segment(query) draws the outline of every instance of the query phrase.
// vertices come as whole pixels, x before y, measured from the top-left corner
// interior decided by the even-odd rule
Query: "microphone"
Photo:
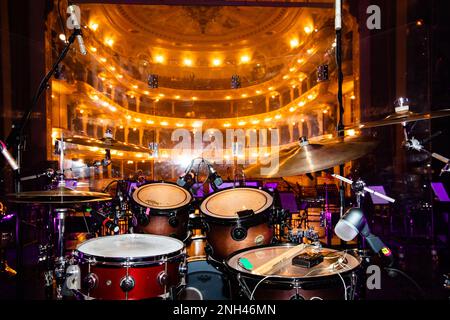
[[[54,176],[55,174],[55,170],[50,168],[45,171],[45,172],[38,174],[22,177],[19,179],[22,181],[32,180],[37,179],[43,176],[46,176],[50,178]]]
[[[341,1],[343,0],[336,0],[335,3],[335,30],[341,30],[342,26],[342,5]]]
[[[114,223],[109,217],[105,216],[104,215],[94,211],[90,211],[90,214],[93,219],[100,223],[109,230],[115,233],[118,233],[119,231],[119,226]]]
[[[19,168],[18,164],[12,156],[7,149],[6,144],[2,141],[0,139],[0,150],[4,157],[7,161],[13,170],[13,171],[17,171]]]
[[[189,165],[186,169],[184,174],[178,178],[176,184],[186,189],[190,189],[195,182],[195,173],[192,169],[194,162],[194,160],[192,160]]]
[[[217,191],[218,187],[223,184],[223,180],[221,177],[209,162],[207,162],[207,165],[209,174],[208,179],[211,181],[213,189],[216,191]]]
[[[75,5],[69,5],[66,12],[70,14],[70,18],[71,24],[69,27],[70,29],[73,25],[74,30],[79,30],[77,35],[76,36],[77,39],[79,44],[80,51],[82,55],[86,55],[86,50],[82,36],[80,24],[77,17],[76,11],[78,10],[79,13],[79,7]]]

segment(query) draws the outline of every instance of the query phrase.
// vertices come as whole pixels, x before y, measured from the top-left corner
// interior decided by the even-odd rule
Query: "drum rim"
[[[355,252],[348,252],[348,254],[353,256],[358,260],[359,264],[351,269],[336,273],[328,275],[322,275],[303,277],[294,277],[273,275],[269,276],[261,275],[257,274],[253,274],[247,271],[239,270],[233,267],[229,263],[230,259],[243,252],[258,249],[269,247],[293,247],[299,244],[289,243],[283,243],[279,244],[271,244],[248,247],[234,252],[222,261],[225,269],[233,275],[240,274],[245,277],[257,280],[260,280],[267,277],[267,282],[274,282],[272,283],[280,282],[284,283],[301,282],[310,282],[323,280],[328,279],[331,277],[340,275],[343,276],[353,272],[360,268],[362,263],[362,258],[359,256],[355,256]],[[324,248],[329,249],[335,250],[331,248]],[[335,251],[339,252],[339,250]]]
[[[175,183],[167,181],[154,181],[152,182],[144,183],[134,190],[131,196],[132,199],[134,203],[142,207],[147,208],[148,208],[162,212],[172,211],[175,210],[179,210],[188,206],[192,203],[194,197],[190,191],[183,188]],[[158,184],[171,185],[176,187],[184,191],[189,199],[189,201],[185,204],[181,206],[174,206],[162,208],[154,207],[149,206],[149,205],[144,203],[140,200],[136,198],[137,193],[139,190],[144,188],[149,185],[155,185],[153,184]]]
[[[161,235],[147,234],[123,234],[121,235],[113,235],[100,237],[87,240],[77,246],[75,250],[75,255],[82,260],[92,260],[93,264],[101,264],[108,265],[106,264],[117,265],[144,265],[157,262],[163,262],[174,260],[180,257],[184,256],[185,244],[181,241],[175,238]],[[151,256],[135,257],[110,257],[98,255],[89,254],[84,252],[80,250],[80,247],[89,242],[93,242],[99,239],[102,239],[108,237],[120,237],[129,236],[131,235],[137,235],[146,237],[167,238],[175,241],[182,245],[181,248],[167,254],[163,254]]]
[[[261,187],[241,186],[236,187],[230,187],[222,189],[207,196],[201,203],[199,208],[201,213],[208,218],[210,218],[219,221],[235,222],[238,220],[245,220],[257,217],[257,216],[262,215],[273,207],[275,201],[274,197],[268,189]],[[221,216],[216,215],[208,213],[205,207],[208,200],[220,193],[225,192],[232,189],[248,189],[261,191],[267,194],[270,198],[270,204],[264,209],[257,213],[252,217],[247,217],[243,219],[240,219],[236,217],[232,216],[227,217]]]

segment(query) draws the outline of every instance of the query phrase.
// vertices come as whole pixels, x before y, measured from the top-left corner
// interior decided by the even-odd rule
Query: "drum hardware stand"
[[[241,276],[240,274],[237,274],[237,277],[236,277],[239,284],[240,290],[243,295],[247,296],[247,297],[250,301],[251,297],[251,291],[248,287],[245,281]],[[230,288],[231,290],[231,285]]]

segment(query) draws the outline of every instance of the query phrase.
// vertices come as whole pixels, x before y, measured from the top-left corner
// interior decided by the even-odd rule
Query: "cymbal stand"
[[[450,172],[450,159],[443,156],[437,153],[433,153],[424,148],[420,141],[417,138],[416,140],[413,136],[410,140],[406,135],[406,140],[404,144],[406,148],[414,150],[421,152],[423,152],[436,159],[444,163],[445,164],[441,171],[440,175],[444,174],[442,173]]]

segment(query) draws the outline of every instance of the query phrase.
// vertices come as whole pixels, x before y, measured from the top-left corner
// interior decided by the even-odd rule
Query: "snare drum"
[[[273,197],[266,191],[260,188],[242,187],[224,189],[212,194],[203,201],[200,207],[207,225],[206,232],[207,240],[209,247],[209,253],[215,258],[221,260],[237,250],[258,245],[268,244],[272,241],[273,235],[273,228],[269,224],[269,217],[273,204]]]
[[[185,267],[184,243],[174,238],[156,235],[134,234],[125,234],[123,235],[107,236],[89,240],[78,246],[75,255],[81,270],[81,293],[90,298],[108,300],[137,300],[155,298],[168,298],[172,290],[180,284]]]
[[[280,269],[272,271],[268,274],[255,274],[250,270],[244,268],[244,266],[249,267],[249,262],[253,270],[270,260],[281,255],[295,245],[289,244],[281,244],[240,250],[226,259],[225,264],[230,274],[232,293],[233,298],[280,300],[298,299],[303,300],[340,300],[345,298],[344,294],[347,293],[348,299],[352,298],[356,285],[351,286],[352,281],[348,279],[353,275],[357,276],[357,272],[361,264],[361,259],[355,255],[341,251],[337,251],[332,249],[312,247],[305,250],[323,254],[322,262],[310,268],[294,265],[290,262]],[[242,263],[242,259],[247,259],[246,264]],[[344,289],[344,280],[345,286],[350,288]]]
[[[173,183],[167,182],[156,182],[143,185],[135,190],[132,195],[135,205],[133,211],[141,222],[137,229],[141,232],[151,234],[156,234],[170,236],[183,240],[187,237],[187,227],[189,212],[189,206],[192,200],[192,196],[190,192],[179,186]]]

